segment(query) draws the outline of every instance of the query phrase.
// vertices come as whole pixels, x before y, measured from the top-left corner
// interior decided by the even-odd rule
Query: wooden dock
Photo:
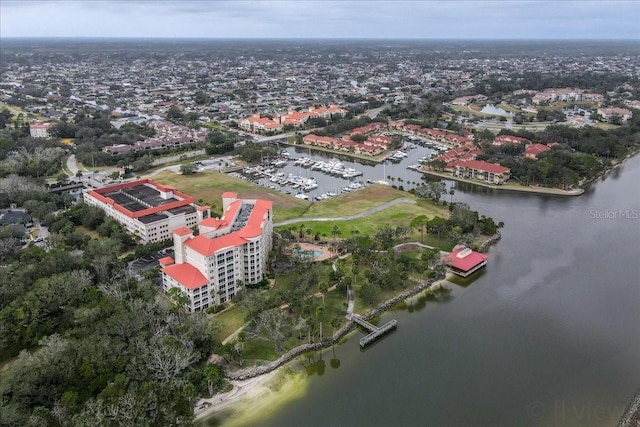
[[[379,338],[391,331],[397,329],[397,320],[393,319],[383,325],[378,327],[370,323],[363,319],[358,315],[354,314],[351,319],[357,324],[371,332],[364,337],[360,339],[360,347],[364,348]]]

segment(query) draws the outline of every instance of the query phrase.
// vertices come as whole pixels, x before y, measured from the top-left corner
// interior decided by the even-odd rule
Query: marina
[[[391,154],[396,160],[392,161],[389,157],[381,162],[376,162],[357,159],[347,156],[303,147],[289,146],[285,147],[277,158],[264,160],[261,164],[249,166],[229,174],[268,188],[311,202],[317,202],[331,198],[341,194],[352,192],[371,184],[394,185],[407,190],[421,184],[423,174],[417,171],[419,165],[425,162],[438,152],[434,147],[420,146],[408,141],[402,151],[396,151]]]

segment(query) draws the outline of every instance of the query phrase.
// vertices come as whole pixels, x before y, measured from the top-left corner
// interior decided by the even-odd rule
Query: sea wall
[[[335,332],[331,339],[309,344],[304,344],[294,348],[284,354],[276,360],[262,365],[235,372],[231,372],[225,371],[225,378],[232,380],[245,380],[268,373],[291,361],[295,358],[307,352],[320,350],[336,344],[345,336],[356,327],[356,323],[351,321]],[[425,281],[410,290],[404,292],[386,301],[378,307],[359,316],[365,320],[369,320],[380,315],[398,303],[418,294],[432,286],[440,286],[440,281]]]
[[[486,251],[489,247],[490,246],[498,242],[501,238],[501,233],[497,230],[496,233],[490,237],[485,241],[481,244],[478,250],[480,252],[486,252]]]
[[[640,426],[640,392],[638,392],[627,410],[620,421],[617,427],[635,427]]]

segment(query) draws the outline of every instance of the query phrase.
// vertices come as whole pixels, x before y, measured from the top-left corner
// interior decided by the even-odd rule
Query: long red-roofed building
[[[142,243],[156,242],[171,239],[173,230],[182,227],[195,227],[199,221],[206,219],[210,214],[210,208],[206,206],[200,206],[194,203],[194,198],[178,191],[173,187],[160,184],[148,179],[144,179],[96,189],[84,194],[85,203],[99,208],[122,225]]]
[[[240,284],[255,284],[264,279],[272,237],[272,201],[257,199],[238,199],[236,193],[227,192],[222,195],[224,212],[221,218],[206,218],[198,224],[198,236],[186,226],[173,231],[175,260],[164,258],[160,260],[164,290],[168,291],[172,288],[179,288],[189,299],[189,304],[187,308],[191,311],[197,311],[229,301],[239,290]]]
[[[479,160],[461,160],[452,163],[453,171],[453,175],[465,178],[475,179],[488,182],[494,184],[502,184],[507,182],[510,177],[510,169],[497,164]]]

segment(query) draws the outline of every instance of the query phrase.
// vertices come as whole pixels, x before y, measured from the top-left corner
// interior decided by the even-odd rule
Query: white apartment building
[[[182,227],[195,228],[198,223],[210,217],[210,210],[208,206],[201,207],[194,203],[193,197],[186,195],[169,186],[165,186],[148,179],[99,188],[84,194],[84,200],[87,204],[98,207],[121,224],[143,244],[171,239],[174,230]]]
[[[621,122],[625,122],[629,120],[633,115],[631,110],[623,108],[599,108],[596,112],[600,115],[603,122],[609,122],[613,117],[618,116]]]
[[[175,260],[169,257],[161,259],[163,287],[166,292],[173,288],[178,288],[190,299],[187,307],[190,311],[198,311],[230,301],[239,290],[241,284],[256,284],[264,278],[272,242],[272,202],[267,200],[253,199],[238,199],[236,193],[228,192],[222,195],[224,212],[222,218],[207,218],[198,224],[199,232],[196,237],[191,229],[183,227],[173,231]]]
[[[50,130],[53,126],[53,123],[36,123],[30,125],[30,136],[34,138],[51,138]]]

